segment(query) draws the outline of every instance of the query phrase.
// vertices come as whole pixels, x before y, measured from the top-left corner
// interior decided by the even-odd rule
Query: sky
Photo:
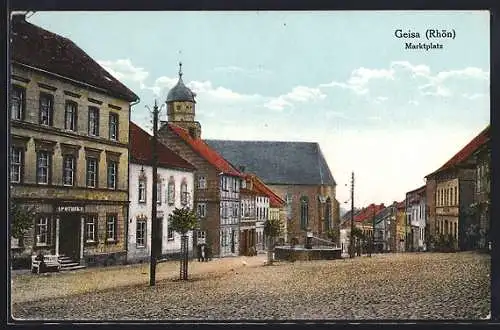
[[[146,129],[152,130],[152,118],[145,106],[164,103],[169,89],[177,82],[179,60],[183,63],[183,81],[197,94],[196,119],[202,124],[202,138],[211,139],[291,141],[318,142],[337,183],[337,198],[343,208],[350,207],[350,173],[355,172],[355,208],[374,203],[390,203],[404,200],[405,193],[425,184],[425,176],[441,166],[490,123],[489,82],[489,13],[485,11],[404,11],[288,11],[201,12],[36,12],[28,21],[70,39],[140,97],[140,103],[132,108],[131,120]],[[449,30],[455,38],[426,38],[427,29]],[[441,49],[406,49],[406,43],[441,44]],[[420,36],[416,38],[397,38],[396,30]],[[164,109],[160,119],[167,119]]]

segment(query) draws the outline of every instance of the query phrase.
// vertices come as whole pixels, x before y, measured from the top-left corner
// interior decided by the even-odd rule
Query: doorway
[[[80,214],[75,214],[70,213],[66,214],[62,214],[60,218],[59,231],[59,255],[63,255],[71,258],[75,261],[79,261],[80,257],[80,240],[81,218]]]

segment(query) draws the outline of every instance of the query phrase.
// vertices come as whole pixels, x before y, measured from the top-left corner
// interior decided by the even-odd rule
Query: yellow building
[[[11,199],[18,204],[36,206],[37,212],[33,228],[20,239],[12,239],[12,253],[16,258],[39,253],[57,255],[68,264],[106,264],[124,261],[126,257],[126,239],[128,211],[129,122],[131,102],[139,100],[135,94],[110,75],[74,43],[67,39],[26,22],[24,15],[15,15],[12,20],[11,85],[10,99],[11,125],[10,173]]]

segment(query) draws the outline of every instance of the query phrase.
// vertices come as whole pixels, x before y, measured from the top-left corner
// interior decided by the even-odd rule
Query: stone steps
[[[58,259],[59,263],[60,263],[61,267],[60,271],[69,271],[81,269],[86,268],[86,266],[80,265],[80,263],[79,262],[75,262],[71,257],[63,256],[65,255],[60,255]]]

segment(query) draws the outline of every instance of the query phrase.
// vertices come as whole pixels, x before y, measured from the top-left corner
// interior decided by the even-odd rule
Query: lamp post
[[[156,100],[155,101],[152,113],[153,115],[153,128],[152,149],[152,198],[151,221],[151,240],[150,263],[150,287],[155,285],[156,274],[157,254],[159,248],[158,235],[157,202],[157,167],[158,163],[157,146],[158,117],[158,116],[163,106],[159,109]],[[145,106],[150,110],[149,107]]]

